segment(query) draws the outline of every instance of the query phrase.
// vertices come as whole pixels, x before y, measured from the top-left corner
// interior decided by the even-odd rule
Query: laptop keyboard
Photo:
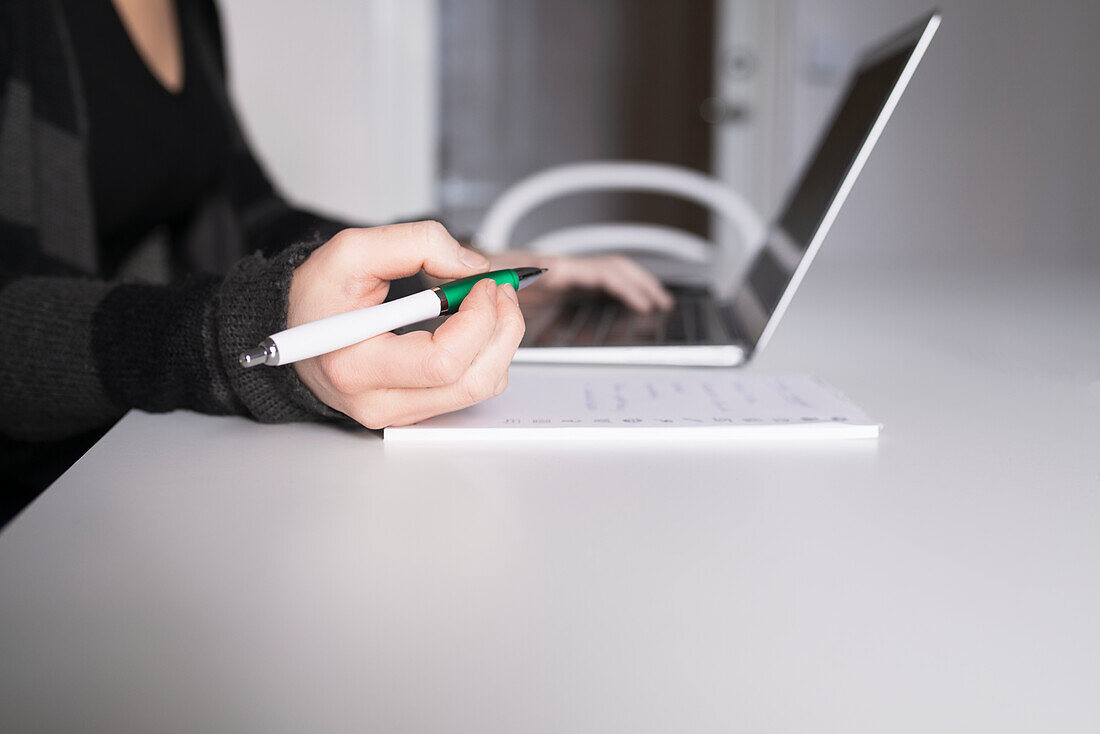
[[[615,300],[594,296],[573,298],[562,304],[524,307],[527,330],[522,347],[629,346],[727,344],[737,342],[739,335],[728,310],[703,289],[672,289],[676,304],[670,311],[645,314],[635,313]]]

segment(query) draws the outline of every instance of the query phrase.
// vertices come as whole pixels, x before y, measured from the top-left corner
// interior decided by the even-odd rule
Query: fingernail
[[[513,286],[509,283],[504,283],[501,287],[504,291],[506,296],[514,303],[518,305],[518,296]]]
[[[483,256],[475,251],[465,248],[459,248],[459,258],[462,263],[468,267],[476,269],[487,269],[489,265],[489,261]]]

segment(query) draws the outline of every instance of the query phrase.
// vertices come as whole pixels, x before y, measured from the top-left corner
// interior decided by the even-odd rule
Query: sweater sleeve
[[[159,413],[182,408],[213,414],[243,414],[264,422],[298,421],[340,416],[317,400],[300,381],[292,368],[242,369],[237,362],[237,354],[285,327],[287,296],[293,270],[317,245],[312,243],[290,247],[269,258],[259,253],[238,262],[226,276],[194,275],[176,285],[120,284],[68,276],[28,276],[9,281],[0,291],[0,431],[12,438],[34,441],[59,439],[110,423],[131,407]]]

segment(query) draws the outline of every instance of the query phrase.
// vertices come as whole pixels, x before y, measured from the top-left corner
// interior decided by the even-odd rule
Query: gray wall
[[[252,141],[279,186],[295,201],[355,222],[381,222],[436,210],[436,0],[220,0],[227,40],[231,82],[237,104]]]
[[[1100,263],[1100,140],[1100,45],[1095,37],[1100,25],[1100,3],[1093,0],[943,0],[944,24],[839,219],[827,248],[832,257],[1007,257]],[[830,78],[830,64],[847,65],[857,47],[928,10],[928,0],[796,0],[795,29],[796,66],[788,170],[802,159],[838,89],[839,78]],[[873,250],[868,247],[867,228],[881,235]]]

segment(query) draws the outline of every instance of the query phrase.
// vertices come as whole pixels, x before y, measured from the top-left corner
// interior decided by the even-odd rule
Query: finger
[[[599,278],[594,286],[627,305],[632,310],[643,312],[651,310],[651,304],[649,300],[617,263],[611,262],[605,262],[595,269]]]
[[[613,267],[614,271],[614,276],[620,284],[628,286],[637,299],[645,301],[644,311],[649,311],[654,308],[663,309],[671,308],[672,302],[671,295],[667,293],[656,278],[643,268],[627,258],[617,258]]]
[[[649,290],[649,283],[638,278],[636,274],[627,264],[634,265],[625,257],[602,257],[600,258],[563,258],[546,276],[557,275],[548,285],[557,289],[572,287],[602,291],[624,303],[633,310],[644,312],[653,309]]]
[[[427,392],[437,391],[442,399],[442,410],[438,404],[418,412],[411,411],[397,421],[395,425],[413,423],[443,412],[450,412],[464,408],[499,394],[506,388],[508,368],[524,334],[525,326],[514,289],[509,285],[498,287],[498,326],[493,336],[471,365],[469,370],[455,385],[443,388],[436,388]]]
[[[384,388],[410,388],[449,385],[458,381],[493,335],[497,324],[497,303],[495,282],[487,279],[475,286],[463,301],[459,310],[439,327],[434,334],[422,330],[402,335],[386,333],[333,353],[328,370],[339,390],[351,394]]]
[[[621,259],[623,269],[625,274],[651,302],[659,308],[667,310],[673,306],[674,300],[673,296],[651,272],[632,260],[625,257]]]
[[[453,385],[420,389],[397,389],[385,391],[374,400],[374,420],[383,419],[386,425],[408,425],[440,414],[462,409],[498,394],[507,385],[507,369],[524,334],[524,321],[510,285],[497,287],[497,327],[492,338],[480,352],[464,375]]]
[[[340,234],[349,240],[351,246],[341,248],[341,255],[346,258],[345,266],[350,273],[363,270],[381,279],[390,280],[409,276],[423,270],[433,276],[441,278],[455,278],[464,277],[488,270],[490,262],[477,252],[461,246],[437,221],[418,222],[355,230],[346,230]]]

